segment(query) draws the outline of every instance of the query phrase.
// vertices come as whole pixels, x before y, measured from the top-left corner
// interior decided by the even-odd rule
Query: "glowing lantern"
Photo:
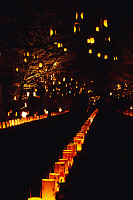
[[[42,200],[56,200],[55,191],[55,179],[42,179]]]
[[[31,92],[27,92],[27,97],[29,97],[30,93]]]
[[[77,133],[76,138],[81,139],[81,143],[83,144],[84,143],[85,135],[86,134],[79,132],[81,133]]]
[[[66,80],[64,76],[63,81],[64,82]]]
[[[76,21],[78,18],[78,13],[76,11]]]
[[[108,41],[110,42],[110,37],[108,37]]]
[[[78,145],[77,146],[77,151],[81,151],[82,149],[82,139],[81,139],[74,137],[74,144]]]
[[[28,198],[28,200],[42,200],[42,198],[38,197],[32,197]]]
[[[59,159],[59,162],[64,162],[65,164],[65,174],[68,174],[69,170],[68,172],[68,160],[66,159]]]
[[[93,44],[95,43],[95,39],[91,37],[90,39],[90,43]]]
[[[88,37],[87,39],[87,43],[90,43],[90,39]]]
[[[61,46],[60,42],[59,44],[58,42],[57,47],[60,48]]]
[[[14,100],[16,100],[16,96],[14,96]]]
[[[67,48],[64,48],[65,53],[67,50]]]
[[[34,90],[33,94],[34,98],[36,96],[36,92]]]
[[[63,182],[65,182],[65,162],[55,162],[54,173],[56,173],[60,174],[60,180],[61,184]]]
[[[101,53],[97,53],[97,57],[101,57]]]
[[[108,59],[108,55],[104,55],[104,59]]]
[[[31,55],[29,54],[31,53],[27,52],[27,56]]]
[[[99,32],[99,27],[96,27],[96,31]]]
[[[24,58],[24,62],[27,62],[27,58]]]
[[[106,27],[108,27],[108,23],[106,18],[104,21],[103,19],[103,25]]]
[[[89,49],[89,54],[92,54],[92,49]]]
[[[59,111],[60,112],[62,112],[62,108],[60,106]]]
[[[69,143],[71,144],[67,145],[67,150],[72,150],[72,153],[73,157],[76,156],[76,145],[73,143]]]
[[[43,65],[42,63],[39,63],[39,64],[40,69]]]
[[[60,178],[60,174],[54,173],[49,173],[49,179],[55,179],[55,192],[59,192],[60,185],[59,184]]]
[[[22,110],[22,115],[21,113],[22,118],[27,118],[25,117],[29,114],[27,112],[23,111]]]
[[[74,23],[74,35],[76,32],[76,27]]]
[[[51,27],[50,29],[50,36],[52,36],[53,35],[53,31]]]
[[[6,123],[4,122],[2,122],[2,128],[5,129],[6,127]]]
[[[71,150],[63,150],[63,154],[62,152],[63,156],[62,158],[64,159],[68,159],[68,166],[72,166],[73,164],[73,151]]]
[[[83,19],[83,11],[80,16],[81,16],[81,19]]]
[[[18,70],[20,69],[16,68],[16,72],[20,71]]]

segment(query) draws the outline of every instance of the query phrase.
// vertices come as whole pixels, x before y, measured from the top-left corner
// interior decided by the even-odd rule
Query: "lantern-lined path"
[[[60,197],[64,197],[66,200],[75,199],[88,199],[95,200],[99,199],[106,200],[116,200],[120,199],[125,200],[125,199],[132,200],[133,196],[132,191],[133,193],[133,158],[132,154],[133,150],[133,118],[129,117],[113,112],[109,110],[100,110],[94,120],[86,137],[82,152],[80,153],[78,158],[76,159],[73,167],[69,174],[68,178],[60,190]]]

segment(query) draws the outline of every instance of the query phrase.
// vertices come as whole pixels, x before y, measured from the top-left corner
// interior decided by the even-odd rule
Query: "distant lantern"
[[[87,43],[90,43],[90,39],[88,37],[87,39]]]
[[[60,42],[59,44],[58,42],[57,47],[60,48],[61,46]]]
[[[68,159],[59,159],[59,162],[64,162],[65,164],[65,174],[68,174],[69,170],[68,172]]]
[[[73,165],[73,151],[71,150],[63,150],[63,159],[68,159],[68,165],[71,166]]]
[[[83,11],[80,16],[81,16],[81,19],[83,19]]]
[[[106,18],[104,21],[103,19],[103,25],[106,27],[108,27],[108,23]]]
[[[90,39],[90,43],[92,44],[95,43],[95,40],[92,36]]]
[[[65,53],[67,50],[67,48],[64,48]]]
[[[53,35],[53,31],[51,27],[50,29],[50,36],[52,36]]]
[[[60,175],[60,183],[65,182],[65,162],[55,162],[54,171],[54,173],[59,173]]]
[[[76,11],[76,21],[78,18],[78,13]]]
[[[99,32],[99,27],[96,27],[96,31]]]
[[[16,68],[16,72],[20,71],[19,70],[19,68]]]
[[[36,92],[34,90],[33,94],[34,98],[36,96]]]
[[[74,145],[75,143],[77,147],[77,151],[81,151],[82,149],[82,139],[75,137],[74,140]]]
[[[63,81],[64,82],[66,80],[64,76]]]
[[[27,97],[31,96],[30,95],[30,92],[27,92]]]
[[[108,59],[108,55],[104,55],[104,59]]]
[[[76,32],[76,27],[74,23],[74,35]]]
[[[80,33],[80,25],[78,28],[78,29]]]
[[[42,63],[39,63],[39,64],[40,69],[43,65]]]
[[[56,200],[55,189],[55,179],[42,179],[42,200]]]
[[[27,62],[27,58],[24,58],[24,62]]]
[[[55,179],[55,192],[59,192],[60,185],[59,184],[60,178],[60,174],[56,173],[49,173],[49,179]]]
[[[110,37],[108,37],[108,41],[110,42]]]
[[[27,56],[30,56],[30,54],[31,53],[27,52]]]
[[[16,96],[14,96],[14,100],[17,100]]]
[[[101,57],[101,53],[97,53],[97,57]]]
[[[73,157],[77,156],[76,155],[76,145],[73,143],[71,143],[67,145],[67,150],[72,150]]]
[[[89,49],[89,54],[92,54],[92,49]]]

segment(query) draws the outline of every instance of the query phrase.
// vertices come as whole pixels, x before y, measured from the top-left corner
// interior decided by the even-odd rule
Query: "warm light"
[[[64,76],[63,78],[63,82],[66,80]]]
[[[89,49],[89,54],[92,54],[92,49]]]
[[[52,36],[53,35],[53,31],[51,27],[50,29],[50,36]]]
[[[48,112],[45,108],[44,110],[44,113],[47,114],[48,114]]]
[[[87,43],[90,43],[90,39],[88,37],[87,39]]]
[[[99,32],[99,27],[96,27],[96,31]]]
[[[78,13],[76,11],[76,21],[78,18]]]
[[[108,56],[106,55],[104,55],[104,59],[108,59]]]
[[[15,101],[17,99],[15,95],[14,98]]]
[[[41,63],[39,63],[39,67],[42,67],[44,65]]]
[[[28,57],[30,55],[28,51],[27,54]]]
[[[68,174],[69,170],[68,172],[68,159],[59,159],[59,162],[64,162],[65,164],[65,174]]]
[[[16,69],[17,73],[19,70],[17,67]]]
[[[30,92],[27,92],[27,97],[31,96],[30,95]]]
[[[67,48],[64,48],[65,53],[67,50]]]
[[[27,112],[23,111],[22,110],[22,115],[21,113],[22,118],[27,118],[25,117],[29,114]]]
[[[74,23],[74,35],[76,32],[76,27]]]
[[[42,198],[38,197],[32,197],[28,198],[28,200],[42,200]]]
[[[61,46],[60,42],[59,44],[58,42],[57,47],[60,48]]]
[[[106,18],[104,21],[103,19],[103,25],[106,27],[108,27],[108,23]]]
[[[110,96],[112,96],[112,92],[110,92]]]
[[[60,106],[59,111],[60,112],[62,112],[62,108]]]
[[[108,41],[110,42],[110,37],[108,37]]]
[[[56,199],[55,194],[55,179],[42,179],[42,200],[55,200]]]
[[[92,44],[95,43],[95,39],[91,37],[90,40],[91,45]]]
[[[81,14],[81,19],[83,19],[83,11]]]
[[[27,58],[24,58],[24,62],[27,62]]]
[[[36,92],[33,92],[33,96],[35,97],[36,96]]]
[[[60,178],[60,174],[56,173],[49,173],[49,179],[55,179],[55,191],[58,192],[59,192],[60,185],[59,184]]]
[[[97,53],[97,57],[101,57],[101,53]]]

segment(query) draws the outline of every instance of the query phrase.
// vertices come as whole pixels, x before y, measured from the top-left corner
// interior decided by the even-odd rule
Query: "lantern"
[[[27,97],[29,97],[30,93],[31,92],[27,92]]]
[[[24,58],[24,62],[27,62],[27,58]]]
[[[65,53],[67,50],[67,48],[64,48]]]
[[[59,159],[59,162],[64,162],[65,164],[65,174],[68,174],[69,170],[68,172],[68,160],[66,159]]]
[[[42,200],[56,200],[55,191],[55,179],[42,179]]]
[[[60,175],[60,182],[65,182],[65,162],[55,162],[54,171],[54,173],[59,173]]]
[[[39,64],[40,69],[43,65],[42,63],[39,63]]]
[[[76,156],[76,145],[73,143],[69,143],[71,144],[67,145],[67,150],[72,150],[72,155],[73,157]]]
[[[89,49],[89,54],[92,54],[92,49]]]
[[[80,16],[81,16],[81,19],[83,19],[83,11]]]
[[[57,43],[57,47],[60,48],[61,46],[61,44],[59,43]]]
[[[77,151],[81,151],[82,149],[82,139],[75,137],[74,138],[74,144],[78,145],[77,146]]]
[[[104,21],[103,19],[103,25],[106,27],[108,27],[108,23],[106,18]]]
[[[78,18],[78,13],[76,11],[76,21]]]
[[[20,71],[19,70],[19,68],[16,68],[16,72]]]
[[[76,27],[74,23],[74,35],[76,32]]]
[[[90,43],[90,39],[88,37],[87,42],[88,43]]]
[[[31,53],[27,52],[27,56],[31,55],[29,54]]]
[[[101,53],[97,53],[97,57],[101,57]]]
[[[104,55],[104,59],[108,59],[108,55]]]
[[[96,31],[99,32],[99,27],[96,27]]]
[[[59,186],[60,174],[56,173],[49,173],[49,179],[55,179],[55,191],[58,192],[59,192],[60,184]]]
[[[63,150],[63,151],[62,155],[63,153],[62,157],[63,159],[67,159],[68,161],[68,166],[72,166],[73,164],[73,151],[71,150]]]
[[[53,35],[53,31],[51,27],[50,29],[50,36],[52,36]]]
[[[108,41],[110,42],[110,37],[108,37]]]
[[[16,96],[14,96],[14,100],[16,100]]]
[[[92,36],[90,39],[90,43],[93,44],[95,43],[95,40]]]

